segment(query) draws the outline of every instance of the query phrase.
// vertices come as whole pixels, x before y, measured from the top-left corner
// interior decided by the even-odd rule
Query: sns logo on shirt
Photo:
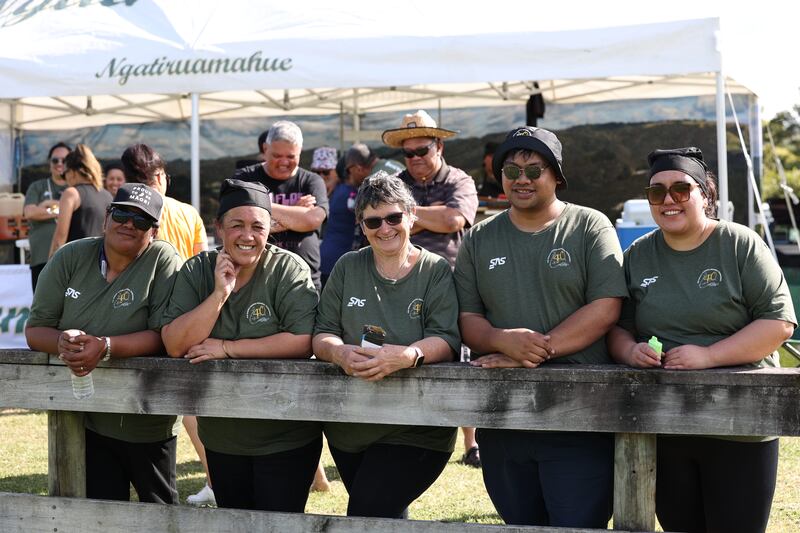
[[[640,286],[643,288],[647,288],[648,286],[653,284],[657,281],[658,277],[659,276],[652,276],[654,277],[643,278],[643,279]]]
[[[492,258],[489,263],[489,270],[491,270],[498,266],[504,265],[506,261],[506,257],[504,256],[500,257]]]
[[[250,324],[267,323],[271,317],[270,309],[262,302],[258,302],[250,305],[246,312],[246,318]]]
[[[360,299],[356,297],[350,297],[347,307],[359,307],[361,308],[365,306],[366,300],[367,299]]]
[[[116,292],[112,298],[112,305],[115,310],[122,307],[126,307],[130,305],[134,302],[134,294],[132,290],[128,288],[126,288]]]
[[[705,269],[701,274],[698,279],[697,283],[699,288],[702,289],[708,287],[716,287],[720,285],[722,280],[722,275],[720,271],[716,269]]]
[[[78,299],[81,293],[70,287],[68,287],[65,292],[65,297],[70,297],[74,299]]]
[[[569,267],[571,263],[571,259],[570,255],[566,250],[562,248],[554,249],[549,253],[547,260],[548,265],[551,269],[563,267]]]

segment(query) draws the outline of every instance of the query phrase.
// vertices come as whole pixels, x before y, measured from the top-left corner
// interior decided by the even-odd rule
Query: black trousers
[[[328,444],[340,475],[349,495],[347,511],[348,516],[403,518],[405,509],[431,486],[444,469],[452,453],[431,450],[413,446],[386,444],[373,444],[363,451],[357,453],[345,452]]]
[[[40,263],[42,264],[34,265],[30,266],[31,275],[32,287],[34,294],[38,281],[38,279],[42,271],[46,264],[47,263]]]
[[[178,504],[178,493],[176,487],[176,457],[177,437],[153,443],[132,443],[104,436],[87,429],[85,433],[86,437],[86,464],[87,498],[130,501],[130,485],[132,484],[141,502]]]
[[[738,442],[698,436],[658,436],[657,448],[656,513],[664,530],[694,532],[763,532],[767,525],[776,483],[779,448],[778,439],[764,442]]]
[[[206,448],[206,452],[209,470],[218,507],[243,509],[300,513],[304,512],[308,495],[320,457],[322,446],[321,437],[304,446],[291,450],[267,455],[251,456],[225,454]]]
[[[536,432],[505,430],[477,429],[477,440],[480,446],[484,481],[488,493],[496,509],[507,524],[591,528],[606,528],[613,510],[613,476],[614,436],[605,433],[555,432]]]

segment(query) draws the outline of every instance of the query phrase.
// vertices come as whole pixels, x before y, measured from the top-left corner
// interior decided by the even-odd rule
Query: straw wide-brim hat
[[[444,139],[455,136],[458,132],[437,127],[436,121],[424,110],[419,110],[413,114],[406,114],[403,118],[401,127],[396,129],[390,129],[383,132],[382,137],[382,141],[387,145],[394,148],[401,148],[403,141],[413,138],[426,137],[434,137]]]

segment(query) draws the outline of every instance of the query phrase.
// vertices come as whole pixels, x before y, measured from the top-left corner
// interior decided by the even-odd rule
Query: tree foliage
[[[800,197],[800,122],[798,118],[800,114],[800,105],[796,105],[793,112],[785,111],[778,114],[770,121],[765,124],[763,135],[764,139],[764,156],[763,161],[764,169],[762,194],[765,199],[783,197],[778,169],[775,160],[775,154],[779,158],[784,169],[788,184]],[[774,150],[769,142],[768,127],[776,146]]]

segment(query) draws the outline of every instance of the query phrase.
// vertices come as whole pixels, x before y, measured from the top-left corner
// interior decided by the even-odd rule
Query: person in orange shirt
[[[155,189],[162,195],[164,202],[160,223],[159,238],[173,244],[184,261],[202,251],[207,250],[207,235],[200,215],[194,207],[165,195],[170,181],[163,158],[154,150],[146,144],[136,144],[127,148],[121,158],[126,180],[145,184]]]
[[[121,160],[126,181],[143,183],[158,191],[163,198],[163,206],[160,221],[158,238],[166,241],[174,245],[183,261],[207,249],[207,234],[199,212],[192,206],[165,195],[171,179],[166,172],[166,165],[159,153],[147,145],[139,143],[128,147],[122,155]],[[198,436],[196,416],[183,416],[183,424],[203,466],[206,474],[206,485],[197,493],[188,497],[187,502],[193,505],[216,505],[208,469],[205,450]]]

